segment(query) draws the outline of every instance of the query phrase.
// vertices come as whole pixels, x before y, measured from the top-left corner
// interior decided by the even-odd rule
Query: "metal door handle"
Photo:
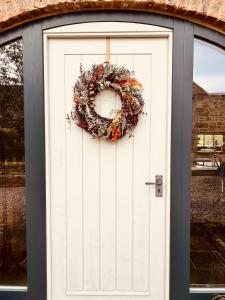
[[[158,197],[162,197],[163,195],[163,176],[161,175],[156,175],[155,178],[155,182],[145,182],[146,185],[155,185],[155,196]]]

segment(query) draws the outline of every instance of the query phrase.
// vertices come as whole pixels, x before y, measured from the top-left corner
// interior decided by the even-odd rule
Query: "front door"
[[[169,30],[150,26],[123,23],[119,26],[111,24],[107,33],[101,32],[97,23],[67,26],[61,29],[45,32],[45,82],[47,190],[48,300],[126,300],[132,298],[136,300],[161,300],[168,299],[169,265],[169,217],[170,195],[170,128],[171,118],[170,114],[171,98],[171,46]],[[142,83],[145,113],[140,119],[132,137],[126,136],[114,143],[99,139],[94,139],[85,131],[73,123],[69,124],[66,118],[72,107],[73,93],[73,86],[80,73],[80,63],[86,71],[92,64],[105,62],[106,51],[110,51],[110,63],[125,67],[135,72],[135,77]],[[104,116],[109,116],[109,112],[120,107],[120,97],[114,90],[105,90],[96,96],[96,110]],[[155,197],[155,185],[147,185],[146,182],[154,182],[156,175],[163,175],[163,197]],[[106,36],[110,38],[110,49],[106,50]]]

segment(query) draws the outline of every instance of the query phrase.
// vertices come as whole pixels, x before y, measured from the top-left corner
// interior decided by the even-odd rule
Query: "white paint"
[[[70,25],[52,28],[52,29],[45,30],[45,34],[55,34],[53,35],[59,34],[68,35],[74,34],[89,35],[94,35],[98,36],[102,34],[109,36],[114,35],[132,35],[136,34],[141,35],[148,33],[154,34],[154,33],[162,35],[164,33],[171,33],[170,29],[163,27],[148,25],[135,23],[117,22],[97,22],[91,23],[83,23],[74,25]]]
[[[116,114],[121,108],[122,107],[120,98],[119,93],[114,90],[115,89],[107,88],[97,94],[95,98],[95,111],[102,116],[108,118],[114,118]]]
[[[0,291],[9,292],[13,291],[14,292],[27,292],[28,290],[27,286],[5,286],[1,285],[0,287]]]
[[[203,293],[212,294],[220,294],[225,292],[225,289],[223,288],[190,288],[190,293],[195,294]]]
[[[170,155],[171,91],[171,32],[167,29],[163,31],[157,27],[144,25],[123,23],[114,25],[111,43],[111,62],[134,70],[136,78],[143,83],[146,114],[140,120],[132,138],[126,136],[115,144],[92,139],[90,135],[73,124],[70,129],[66,120],[66,115],[71,109],[74,82],[79,75],[79,66],[82,61],[85,70],[93,63],[105,62],[105,38],[96,38],[100,23],[66,26],[48,31],[44,34],[45,52],[45,91],[46,125],[47,194],[48,296],[48,300],[89,299],[98,300],[100,295],[104,300],[115,299],[127,299],[131,296],[135,299],[161,300],[169,298],[169,255]],[[156,174],[164,176],[164,196],[156,199],[154,188],[145,185],[145,181],[153,181]],[[112,107],[108,101],[98,108],[103,113]],[[78,32],[82,35],[82,27],[86,38],[75,37],[71,39],[71,34]],[[105,23],[104,28],[112,28],[112,23]],[[119,100],[115,95],[115,106]]]

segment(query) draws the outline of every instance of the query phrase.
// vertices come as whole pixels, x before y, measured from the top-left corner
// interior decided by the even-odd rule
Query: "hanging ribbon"
[[[106,37],[106,62],[109,63],[110,63],[110,37]]]

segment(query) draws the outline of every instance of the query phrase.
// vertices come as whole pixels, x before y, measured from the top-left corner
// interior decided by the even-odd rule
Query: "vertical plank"
[[[99,156],[99,139],[92,139],[88,133],[84,131],[83,134],[83,210],[84,249],[84,290],[99,290],[99,262],[100,264],[99,255],[99,244],[100,240],[99,229],[99,206],[100,194],[99,183],[100,185],[99,176],[99,165],[100,161]],[[96,62],[96,56],[90,55],[85,55],[83,58],[83,63],[84,69],[88,68],[94,63],[98,62],[98,59]]]
[[[117,231],[117,246],[117,289],[122,291],[131,290],[132,288],[132,254],[133,256],[132,241],[133,235],[132,230],[132,226],[133,194],[133,190],[132,186],[133,182],[133,138],[128,138],[130,137],[126,136],[122,139],[117,142],[116,165],[116,181],[117,213],[116,227]],[[127,68],[131,70],[133,66],[132,61],[132,55],[118,55],[118,65],[123,65]]]
[[[67,221],[67,281],[68,279],[67,286],[68,290],[81,290],[83,287],[83,187],[83,157],[82,144],[83,132],[72,122],[70,126],[67,122],[65,130],[66,130],[66,199]],[[65,91],[66,113],[70,112],[72,108],[73,90],[74,82],[78,77],[80,73],[79,70],[79,65],[83,58],[79,55],[65,55]]]
[[[115,154],[116,146],[109,143],[105,141],[101,141],[100,146],[100,154],[101,160],[100,167],[101,189],[101,217],[100,222],[101,246],[100,251],[101,263],[100,268],[101,266],[101,290],[115,290]]]
[[[151,113],[151,129],[150,133],[152,144],[151,142],[150,162],[151,160],[150,177],[150,181],[155,181],[155,175],[163,175],[164,182],[166,182],[168,172],[166,168],[166,161],[169,150],[166,143],[167,137],[167,126],[170,126],[167,122],[168,106],[169,101],[168,90],[168,43],[166,39],[156,39],[153,45],[152,64],[153,75],[152,78],[152,90]],[[165,283],[165,238],[166,236],[165,231],[166,227],[165,220],[166,207],[165,206],[167,194],[167,190],[164,188],[163,196],[158,198],[155,197],[155,188],[153,185],[150,189],[151,202],[150,213],[150,285],[150,290],[153,294],[157,290],[159,297],[163,297],[165,290],[160,289],[161,285],[161,282]]]
[[[134,203],[133,212],[133,277],[133,289],[136,291],[144,291],[148,290],[149,272],[149,221],[150,198],[149,187],[145,185],[146,181],[150,180],[150,108],[151,100],[152,80],[151,76],[152,72],[151,55],[143,55],[134,55],[133,59],[134,63],[135,77],[143,84],[143,97],[145,102],[144,109],[145,115],[141,116],[137,128],[135,128],[134,137],[134,145],[133,154],[134,166],[133,170],[134,176],[133,184],[134,194],[133,199]],[[143,66],[145,66],[145,72],[143,72]]]
[[[52,244],[51,259],[52,282],[54,282],[51,292],[53,299],[59,292],[61,295],[61,288],[66,289],[66,240],[65,236],[66,230],[65,192],[66,184],[66,171],[65,167],[66,159],[65,127],[66,123],[65,113],[64,90],[65,89],[64,82],[64,56],[60,51],[58,41],[51,40],[49,43],[49,53],[52,53],[49,57],[49,63],[50,67],[48,72],[49,76],[49,102],[48,111],[49,117],[48,121],[50,130],[49,141],[49,149],[48,149],[51,161],[50,162],[51,185],[49,190],[51,198],[49,212],[51,215],[51,222],[49,225],[51,233],[51,241],[50,248]],[[63,278],[58,279],[56,275],[59,271]],[[61,265],[57,264],[60,256]],[[57,89],[54,87],[60,87]]]
[[[109,291],[115,290],[115,212],[115,199],[116,195],[115,190],[115,174],[116,168],[115,163],[116,145],[103,140],[101,140],[100,145],[100,289],[104,291]],[[116,107],[110,107],[112,102],[107,99],[104,99],[103,96],[100,97],[99,114],[109,112]],[[106,93],[106,96],[113,97],[115,100],[119,96],[113,91]],[[104,61],[105,57],[102,55],[100,62]]]

